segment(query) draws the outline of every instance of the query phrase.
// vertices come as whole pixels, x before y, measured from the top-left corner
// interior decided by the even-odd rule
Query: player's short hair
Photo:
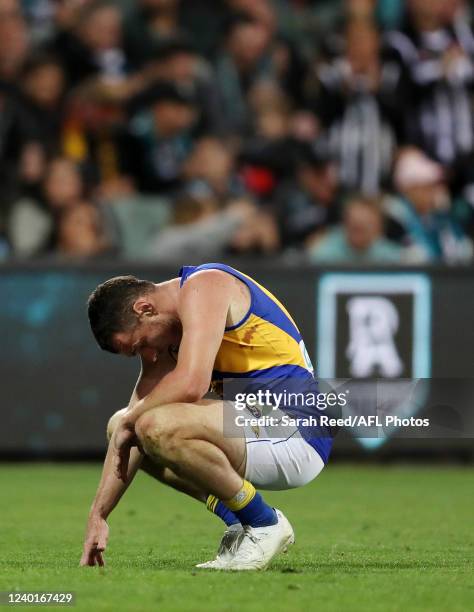
[[[125,275],[112,278],[97,286],[88,299],[87,305],[89,322],[96,341],[103,350],[114,353],[118,352],[113,343],[113,334],[132,328],[137,322],[137,318],[133,310],[133,304],[138,298],[154,289],[154,284],[146,280],[141,280],[131,275]]]

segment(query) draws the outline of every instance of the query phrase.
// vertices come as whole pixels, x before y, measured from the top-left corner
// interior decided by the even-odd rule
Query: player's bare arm
[[[197,273],[181,290],[175,307],[182,327],[182,335],[176,368],[161,379],[159,383],[142,399],[135,404],[133,408],[126,413],[126,417],[132,425],[146,411],[161,404],[179,402],[194,402],[199,400],[208,392],[215,358],[223,337],[225,327],[232,319],[235,310],[243,310],[234,279],[219,271],[208,270]],[[234,310],[230,312],[232,306]]]
[[[107,519],[132,481],[143,460],[143,456],[136,446],[131,447],[126,475],[122,478],[118,478],[115,471],[115,447],[114,434],[121,416],[128,410],[132,409],[135,404],[155,387],[159,380],[176,365],[171,356],[164,355],[159,362],[155,362],[151,359],[142,357],[141,362],[141,372],[131,397],[128,408],[123,409],[114,414],[110,420],[107,429],[109,444],[99,485],[90,510],[86,531],[82,558],[79,564],[92,566],[96,565],[103,566],[105,563],[103,555],[107,545],[109,530]]]
[[[116,453],[115,464],[117,475],[125,481],[127,477],[127,468],[129,448],[135,435],[134,427],[139,417],[152,408],[182,402],[194,403],[202,399],[209,389],[215,357],[220,346],[226,325],[244,315],[250,300],[237,285],[235,279],[219,271],[210,270],[198,273],[180,291],[176,308],[182,328],[182,335],[176,368],[164,376],[148,393],[123,414],[114,437]],[[145,305],[138,305],[138,308],[145,308],[144,316],[153,316],[153,310],[146,309]]]

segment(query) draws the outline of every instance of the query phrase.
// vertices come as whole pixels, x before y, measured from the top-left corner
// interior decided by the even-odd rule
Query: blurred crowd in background
[[[474,258],[474,39],[469,2],[457,0],[0,0],[0,259],[99,259],[117,257],[166,263],[211,259],[232,255],[327,263],[466,264]]]

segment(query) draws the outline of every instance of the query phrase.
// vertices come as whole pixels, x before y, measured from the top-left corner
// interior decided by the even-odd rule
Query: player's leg
[[[136,435],[146,455],[155,462],[165,464],[181,477],[192,480],[195,484],[222,499],[230,499],[240,487],[245,469],[245,444],[243,439],[224,438],[223,431],[222,402],[215,401],[204,404],[191,404],[179,403],[157,407],[148,411],[138,419],[135,427]]]
[[[317,477],[324,467],[324,462],[318,453],[300,434],[296,428],[292,431],[285,431],[284,438],[275,438],[276,431],[269,431],[264,427],[260,427],[257,434],[251,427],[244,427],[247,453],[245,478],[261,489],[276,490],[284,490],[304,486]],[[235,553],[224,569],[248,570],[265,568],[272,557],[275,535],[271,531],[275,528],[271,527],[265,530],[245,528],[243,537]],[[286,525],[288,535],[287,546],[295,541],[291,526],[281,512],[276,510],[283,532]],[[204,567],[217,568],[216,564],[211,562]],[[249,412],[246,416],[253,416]]]
[[[304,439],[296,428],[279,431],[281,438],[276,438],[277,430],[268,431],[265,427],[260,427],[258,431],[247,425],[243,430],[243,435],[246,441],[246,467],[245,478],[260,489],[283,490],[304,486],[318,476],[324,467],[324,463],[318,452]],[[211,569],[263,569],[272,558],[275,539],[279,535],[271,532],[275,527],[251,529],[245,527],[238,546],[233,548],[233,554],[225,559],[225,563],[218,557],[214,560],[197,566]],[[276,510],[283,527],[286,525],[288,536],[287,545],[294,541],[294,535],[291,526],[282,514]],[[254,415],[249,412],[243,415],[250,417]],[[276,411],[275,416],[284,415]]]
[[[245,439],[241,438],[232,438],[224,436],[224,405],[222,401],[210,400],[195,404],[182,403],[158,407],[147,412],[138,419],[135,428],[137,437],[145,454],[151,459],[168,467],[180,477],[193,482],[200,488],[207,491],[223,502],[226,507],[233,511],[242,524],[256,526],[268,526],[277,522],[277,517],[273,509],[264,502],[251,483],[243,479],[245,472]]]
[[[158,407],[147,412],[136,422],[135,431],[143,452],[154,461],[171,468],[175,474],[193,482],[201,489],[206,489],[235,514],[244,527],[235,542],[235,548],[230,559],[225,564],[211,565],[217,569],[264,569],[274,556],[286,548],[294,539],[293,531],[285,516],[267,505],[251,483],[243,478],[245,471],[245,438],[231,438],[224,435],[223,417],[225,404],[220,401],[209,401],[204,404],[186,404],[182,403]],[[246,562],[232,565],[232,559],[242,545],[245,549],[238,559],[245,555]]]
[[[144,456],[141,464],[140,469],[160,482],[188,495],[200,501],[205,503],[208,495],[194,484],[179,477],[173,473],[171,469],[150,460],[148,457]],[[107,439],[109,442],[111,438],[120,418],[127,409],[125,408],[116,412],[109,420],[107,426]]]
[[[278,439],[272,436],[262,427],[258,433],[258,438],[251,427],[244,429],[247,447],[245,479],[251,481],[257,488],[271,490],[284,490],[304,486],[318,476],[324,467],[324,462],[314,448],[300,436],[296,429],[294,435]],[[266,565],[266,559],[271,560],[266,544],[256,545],[254,540],[261,535],[262,529],[251,529],[245,528],[236,547],[235,543],[223,554],[218,554],[214,560],[196,566],[208,569],[260,569]],[[287,525],[291,534],[287,544],[294,542],[291,526]],[[286,521],[284,516],[281,521]],[[259,551],[259,547],[265,550]],[[277,514],[282,514],[277,510]]]
[[[228,562],[233,556],[235,547],[243,530],[242,524],[232,511],[223,504],[220,500],[204,491],[189,480],[175,474],[171,468],[152,460],[145,455],[139,468],[158,481],[198,500],[205,503],[208,510],[221,519],[227,526],[219,544],[216,557],[212,563],[220,566]],[[121,416],[127,410],[125,408],[116,412],[109,420],[107,427],[107,439],[110,440]],[[202,404],[206,405],[207,401],[203,400]]]
[[[218,500],[209,495],[198,487],[192,482],[181,477],[174,473],[173,470],[152,460],[145,455],[139,468],[158,481],[201,502],[205,503],[208,509],[217,516],[229,527],[240,523],[234,514]],[[125,408],[118,411],[109,419],[107,427],[107,439],[109,442],[111,438],[120,418],[127,409]]]

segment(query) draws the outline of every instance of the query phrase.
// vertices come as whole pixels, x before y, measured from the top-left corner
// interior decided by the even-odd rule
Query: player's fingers
[[[100,552],[102,552],[106,549],[107,543],[107,538],[105,535],[101,535],[99,538],[97,546],[97,550]]]
[[[89,553],[85,551],[82,555],[80,561],[80,566],[85,566],[89,565]]]
[[[93,548],[90,553],[90,561],[89,565],[91,566],[95,566],[97,563],[97,549],[95,548]]]
[[[93,566],[94,564],[94,557],[93,550],[91,549],[87,549],[89,550],[84,551],[80,563],[81,566]]]
[[[83,553],[81,557],[80,564],[81,566],[90,565],[91,563],[91,556],[93,548],[93,547],[90,542],[86,542],[84,545],[83,549]]]
[[[103,556],[102,557],[102,552],[98,551],[97,550],[96,557],[98,566],[103,567],[105,566],[105,562]]]

